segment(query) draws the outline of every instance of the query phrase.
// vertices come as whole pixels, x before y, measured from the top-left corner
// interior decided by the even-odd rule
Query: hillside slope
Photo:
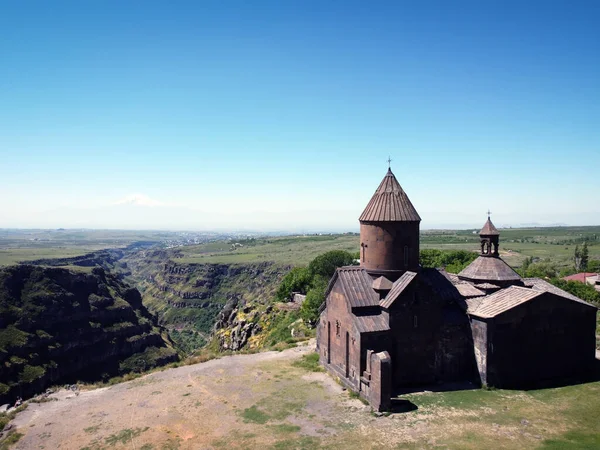
[[[256,311],[255,316],[266,311],[273,300],[275,291],[290,266],[268,262],[240,264],[211,264],[178,262],[177,251],[153,250],[130,255],[122,260],[131,274],[129,278],[136,284],[142,293],[144,305],[159,318],[159,323],[169,330],[169,334],[182,350],[190,352],[204,345],[211,339],[215,325],[222,328],[231,315],[230,312],[239,310]],[[245,323],[244,342],[231,342],[221,346],[237,350],[244,345],[247,338],[261,330]]]
[[[61,268],[50,268],[22,265],[0,269],[0,368],[0,404],[20,396],[30,396],[50,385],[78,380],[106,378],[133,370],[142,370],[177,359],[176,353],[163,338],[151,315],[143,305],[140,293],[100,268],[93,269],[91,273],[77,273]]]

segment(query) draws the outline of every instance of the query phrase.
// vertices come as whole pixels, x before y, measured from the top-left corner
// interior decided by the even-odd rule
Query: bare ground
[[[490,403],[484,392],[471,408],[436,403],[442,394],[411,394],[410,399],[419,405],[418,410],[384,417],[374,417],[367,406],[352,398],[328,375],[294,366],[292,362],[314,349],[314,341],[285,351],[232,356],[194,365],[157,372],[126,383],[79,393],[63,390],[51,395],[52,401],[32,404],[15,418],[14,424],[24,435],[16,445],[16,449],[129,449],[146,450],[242,448],[299,448],[480,448],[488,446],[507,448],[529,448],[539,446],[543,439],[563,433],[570,427],[556,413],[555,408],[522,393],[490,393]]]

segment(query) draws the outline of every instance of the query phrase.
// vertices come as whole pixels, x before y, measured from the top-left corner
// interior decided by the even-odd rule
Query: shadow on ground
[[[390,413],[405,413],[418,410],[418,406],[408,400],[395,398],[391,400],[391,408]]]

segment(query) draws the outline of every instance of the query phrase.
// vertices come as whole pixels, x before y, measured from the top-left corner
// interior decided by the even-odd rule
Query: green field
[[[277,263],[295,265],[305,265],[320,254],[330,250],[344,250],[357,253],[359,246],[359,235],[323,235],[321,236],[293,236],[255,239],[243,241],[242,246],[233,249],[232,244],[236,241],[219,241],[201,245],[178,248],[182,255],[178,261],[185,263],[243,263],[267,261],[273,261]]]
[[[242,263],[266,261],[273,261],[285,264],[301,265],[306,264],[316,256],[330,250],[344,250],[358,253],[359,245],[359,235],[346,235],[296,236],[257,239],[250,242],[244,242],[243,246],[233,248],[232,241],[218,241],[196,246],[180,247],[181,262],[190,263]],[[575,246],[587,238],[591,259],[600,259],[600,227],[560,227],[556,228],[507,229],[501,230],[500,249],[503,257],[509,264],[518,267],[526,257],[548,258],[560,265],[570,265]],[[479,236],[471,230],[426,230],[421,233],[421,249],[432,248],[438,249],[479,251]]]
[[[22,261],[30,261],[39,259],[62,258],[81,256],[87,253],[108,248],[122,248],[139,241],[158,242],[173,234],[164,232],[150,231],[104,230],[25,230],[1,229],[0,234],[0,266],[15,264]]]
[[[204,244],[178,246],[170,250],[173,258],[182,263],[246,263],[268,261],[289,265],[304,265],[318,255],[330,250],[359,251],[359,234],[333,234],[272,237],[237,240],[233,239],[211,240],[207,238]],[[174,237],[176,233],[148,231],[77,230],[0,230],[0,265],[46,258],[59,258],[79,256],[92,251],[108,248],[124,247],[134,242],[141,241],[163,243]],[[526,256],[551,260],[559,266],[570,266],[575,246],[587,240],[589,248],[590,259],[600,259],[600,226],[588,227],[568,227],[501,229],[500,254],[511,266],[519,267]],[[478,251],[479,245],[478,230],[423,230],[421,234],[421,249],[433,248],[438,249]]]

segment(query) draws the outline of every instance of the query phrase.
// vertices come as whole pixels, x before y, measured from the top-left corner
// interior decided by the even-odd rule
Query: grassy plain
[[[242,263],[268,261],[272,261],[283,264],[302,265],[306,264],[320,254],[330,250],[344,250],[357,253],[359,246],[359,235],[352,235],[323,235],[293,236],[263,238],[243,241],[243,246],[233,248],[232,241],[220,241],[194,246],[181,247],[182,256],[179,262],[190,263]]]
[[[14,264],[23,261],[30,261],[40,259],[74,257],[102,249],[126,247],[134,242],[143,241],[158,242],[168,236],[172,236],[172,233],[153,231],[101,230],[52,230],[0,229],[0,266]]]
[[[320,254],[330,250],[359,251],[359,234],[339,234],[334,235],[310,235],[255,238],[236,241],[231,239],[215,240],[201,244],[181,246],[172,249],[173,256],[181,263],[246,263],[270,261],[287,265],[304,265]],[[75,230],[0,230],[0,265],[4,265],[44,258],[59,258],[79,256],[92,251],[108,248],[123,247],[137,241],[164,242],[174,238],[174,233],[153,231]],[[600,259],[600,226],[586,227],[513,228],[501,230],[500,249],[503,257],[510,265],[518,267],[526,257],[549,258],[559,265],[570,265],[575,246],[587,238],[591,259]],[[479,245],[478,229],[464,230],[422,230],[421,235],[421,248],[448,249],[478,251]]]
[[[245,243],[240,247],[234,247],[231,241],[218,241],[195,246],[181,247],[181,262],[192,263],[242,263],[266,261],[273,261],[284,264],[305,265],[316,256],[330,250],[344,250],[358,253],[360,240],[358,234],[345,234],[343,235],[327,235],[293,236],[255,239]],[[576,245],[586,238],[588,239],[590,258],[600,259],[600,226],[596,227],[573,227],[506,229],[501,230],[500,248],[504,259],[511,265],[518,267],[526,257],[549,258],[561,265],[569,265]],[[432,248],[439,249],[479,251],[479,230],[424,230],[421,234],[421,249]]]

